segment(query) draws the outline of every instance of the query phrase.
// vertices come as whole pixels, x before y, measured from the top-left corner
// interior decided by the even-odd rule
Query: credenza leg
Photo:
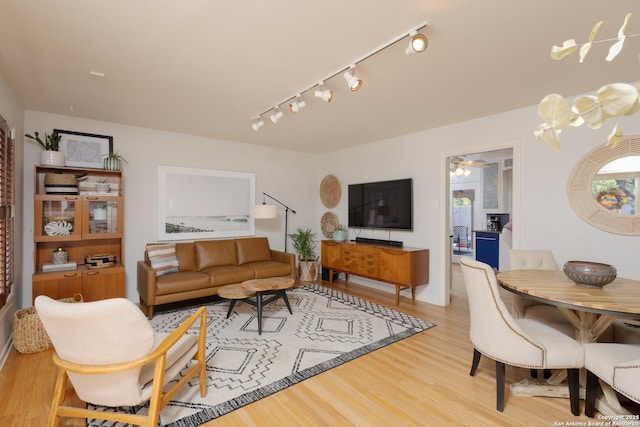
[[[395,285],[396,287],[396,305],[399,305],[400,289],[400,285]]]

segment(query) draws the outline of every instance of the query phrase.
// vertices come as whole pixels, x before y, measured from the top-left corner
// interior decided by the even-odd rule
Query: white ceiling
[[[319,153],[415,132],[536,104],[548,93],[557,92],[569,96],[592,91],[612,81],[634,81],[639,79],[638,38],[628,39],[626,48],[612,64],[604,61],[610,43],[595,45],[585,63],[579,65],[577,55],[556,62],[549,58],[550,47],[572,37],[583,43],[597,20],[604,20],[598,39],[615,37],[626,13],[634,12],[627,34],[640,33],[640,1],[548,0],[531,1],[495,0],[396,0],[392,1],[346,0],[305,1],[295,0],[109,0],[1,0],[0,5],[0,70],[28,109],[274,147]],[[286,99],[426,21],[432,24],[425,32],[429,39],[429,49],[421,55],[405,56],[405,40],[358,64],[357,71],[365,81],[361,90],[350,94],[340,74],[325,83],[334,91],[334,101],[328,105],[308,93],[303,95],[308,106],[295,116],[288,113],[274,126],[265,116],[265,126],[257,133],[250,128],[250,117]],[[104,78],[89,75],[91,69],[105,74]]]

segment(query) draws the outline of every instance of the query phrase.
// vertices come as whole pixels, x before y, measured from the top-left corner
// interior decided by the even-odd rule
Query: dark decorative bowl
[[[587,261],[567,261],[564,265],[563,270],[566,276],[578,285],[587,287],[600,288],[614,281],[617,275],[617,271],[615,267],[607,264]]]

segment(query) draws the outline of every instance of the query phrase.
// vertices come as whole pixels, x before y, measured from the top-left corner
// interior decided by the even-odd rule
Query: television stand
[[[373,244],[400,247],[404,246],[402,241],[398,241],[379,239],[375,239],[359,237],[356,237],[356,243]]]
[[[334,271],[344,272],[348,283],[348,275],[352,274],[390,284],[396,286],[396,304],[399,304],[399,297],[400,289],[411,289],[412,300],[415,300],[415,287],[420,285],[427,284],[429,279],[429,249],[398,247],[369,243],[337,242],[330,240],[322,240],[321,245],[321,253],[322,267],[329,270],[329,281],[332,285]]]

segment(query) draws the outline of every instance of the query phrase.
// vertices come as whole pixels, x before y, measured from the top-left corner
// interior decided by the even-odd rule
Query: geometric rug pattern
[[[258,335],[256,308],[238,301],[230,317],[226,319],[229,302],[224,300],[207,304],[207,335],[206,344],[207,360],[206,377],[207,397],[200,398],[198,378],[194,379],[161,412],[159,425],[166,427],[197,426],[363,355],[433,327],[432,323],[317,284],[310,284],[286,291],[294,315],[289,313],[282,299],[263,307],[262,334]],[[194,306],[162,312],[151,320],[154,329],[160,332],[171,332],[200,306]],[[118,408],[116,410],[135,413],[146,413],[147,406]],[[119,423],[89,420],[88,426],[124,426]]]

